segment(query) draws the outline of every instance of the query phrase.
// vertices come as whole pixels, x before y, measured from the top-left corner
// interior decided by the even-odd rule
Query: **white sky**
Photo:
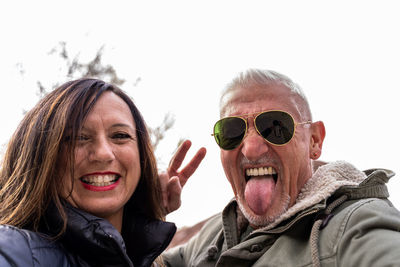
[[[397,1],[324,1],[320,0],[310,1],[215,1],[172,1],[1,1],[0,8],[0,69],[2,84],[0,91],[0,143],[5,144],[22,117],[22,109],[28,110],[38,100],[36,80],[49,84],[66,80],[59,71],[60,61],[46,54],[61,41],[65,41],[72,56],[79,52],[82,60],[90,59],[104,43],[104,61],[114,66],[121,77],[128,79],[123,87],[133,98],[150,126],[159,126],[165,113],[171,112],[177,121],[156,153],[162,159],[161,166],[165,167],[180,137],[192,139],[194,150],[205,145],[209,153],[200,168],[184,188],[182,208],[166,217],[180,226],[191,225],[220,211],[233,195],[220,165],[219,150],[211,135],[212,126],[218,118],[218,103],[220,91],[236,72],[251,67],[275,70],[287,75],[302,86],[309,99],[315,120],[324,120],[327,134],[321,159],[326,161],[345,160],[362,169],[381,167],[400,173],[396,152],[400,149],[398,117],[400,113],[398,101],[400,60],[399,11]],[[391,200],[400,208],[400,178],[395,176],[389,183]],[[22,77],[18,71],[17,63],[22,63],[25,73]],[[136,87],[132,85],[138,76],[142,79]]]

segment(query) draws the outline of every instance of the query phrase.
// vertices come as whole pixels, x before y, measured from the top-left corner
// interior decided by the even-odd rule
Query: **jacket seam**
[[[357,202],[349,206],[350,209],[346,214],[339,228],[338,233],[335,240],[335,245],[333,253],[335,254],[331,255],[336,258],[337,256],[338,256],[339,243],[342,238],[346,228],[351,217],[358,209],[367,204],[376,200],[378,199],[374,198],[367,198],[369,199],[364,199]],[[337,259],[336,259],[336,263],[338,262]]]

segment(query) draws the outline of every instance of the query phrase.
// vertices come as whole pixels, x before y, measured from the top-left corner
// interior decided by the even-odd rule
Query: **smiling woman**
[[[63,192],[64,198],[75,207],[106,219],[113,224],[116,229],[121,230],[122,224],[123,207],[131,197],[138,184],[141,173],[140,158],[134,119],[128,105],[118,95],[109,91],[101,95],[86,118],[77,136],[75,146],[75,155],[73,161],[73,172],[64,172],[61,176],[64,183]],[[60,165],[70,166],[68,159],[61,158]],[[154,211],[160,206],[155,204],[159,200],[155,198],[154,208],[148,208]],[[68,149],[69,142],[63,146]],[[155,162],[152,158],[149,162]]]
[[[185,174],[177,172],[189,147],[187,142],[171,162],[175,166],[168,171],[177,175],[179,179],[164,174],[160,182],[149,136],[143,118],[130,98],[117,87],[95,79],[81,79],[66,83],[50,93],[37,104],[23,119],[8,145],[3,161],[0,176],[0,266],[91,266],[150,266],[168,245],[176,230],[175,225],[164,221],[166,210],[171,211],[177,208],[163,198],[162,183],[175,198],[180,196],[180,191],[173,191],[177,183],[184,181],[194,172],[206,152],[199,152],[184,170]]]

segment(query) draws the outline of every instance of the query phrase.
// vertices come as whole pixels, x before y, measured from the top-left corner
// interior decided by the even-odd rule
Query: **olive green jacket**
[[[185,245],[168,250],[164,255],[166,266],[281,266],[400,266],[400,213],[387,198],[389,195],[385,184],[394,173],[387,170],[378,169],[361,172],[346,162],[335,162],[320,167],[309,180],[298,197],[295,205],[273,223],[261,229],[253,230],[248,226],[243,226],[243,218],[234,199],[229,203],[222,213],[211,218],[198,234]]]

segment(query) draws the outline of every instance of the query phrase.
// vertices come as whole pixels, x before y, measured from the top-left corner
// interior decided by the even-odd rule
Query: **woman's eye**
[[[77,135],[76,138],[77,141],[85,141],[89,140],[89,137],[85,135]]]
[[[75,137],[69,135],[65,137],[64,138],[64,142],[71,142],[73,138],[74,138],[75,141],[78,142],[86,141],[90,139],[89,136],[83,135],[78,134],[78,135],[75,136]]]
[[[131,139],[131,135],[126,133],[116,133],[114,134],[113,134],[112,138],[115,139]]]

